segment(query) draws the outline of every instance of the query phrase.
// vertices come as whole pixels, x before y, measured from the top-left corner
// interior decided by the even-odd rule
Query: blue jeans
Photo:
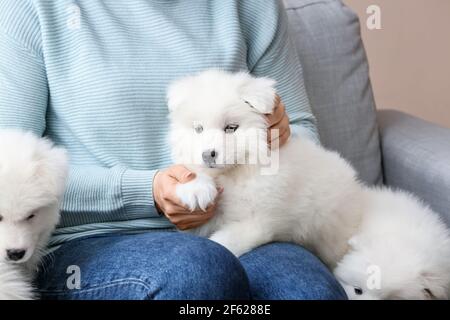
[[[265,245],[250,252],[238,259],[223,247],[209,240],[184,233],[156,231],[148,233],[129,235],[113,235],[75,240],[65,244],[45,259],[43,267],[37,278],[38,291],[43,299],[232,299],[346,299],[345,292],[324,265],[310,253],[299,246],[285,243],[274,243]]]

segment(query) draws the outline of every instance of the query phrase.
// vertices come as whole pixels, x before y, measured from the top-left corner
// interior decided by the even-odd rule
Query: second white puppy
[[[36,137],[32,134],[14,130],[0,130],[0,137],[0,295],[0,299],[30,299],[34,298],[31,281],[38,267],[43,251],[51,234],[59,220],[59,205],[65,186],[67,171],[67,158],[66,153],[63,149],[55,147],[49,140]]]
[[[368,220],[364,221],[366,212],[396,213],[397,208],[409,207],[420,213],[424,210],[414,199],[398,196],[386,190],[389,197],[380,197],[377,191],[367,189],[358,182],[353,168],[335,152],[328,151],[310,141],[306,137],[293,138],[279,150],[279,154],[273,151],[269,161],[270,171],[261,163],[268,155],[265,114],[272,112],[275,96],[274,81],[266,78],[255,78],[246,73],[234,74],[216,70],[212,70],[176,81],[169,89],[168,96],[171,124],[171,145],[175,163],[184,164],[197,173],[197,179],[177,186],[177,194],[183,202],[191,208],[206,208],[217,197],[216,184],[224,188],[215,215],[208,223],[193,231],[223,245],[238,256],[243,254],[260,245],[274,241],[287,241],[301,244],[316,253],[332,269],[347,253],[357,249],[349,244],[349,240],[358,233]],[[406,251],[425,258],[434,253],[442,256],[429,263],[416,266],[424,274],[431,274],[426,283],[421,283],[421,277],[408,278],[430,296],[442,299],[448,291],[450,270],[443,266],[450,255],[447,241],[437,249],[428,242],[419,241],[422,246],[414,246],[414,242],[390,249],[399,255]],[[446,241],[450,238],[447,229],[437,222],[433,224],[423,224],[419,232],[435,234]],[[391,283],[383,296],[390,297],[394,291],[399,292],[397,297],[406,297],[400,290],[404,282]],[[406,217],[403,213],[392,221],[393,225],[401,225]],[[350,262],[343,273],[350,275],[353,271]],[[439,291],[428,294],[429,288],[443,287]],[[383,210],[379,210],[379,202],[384,202]],[[421,219],[418,214],[407,219]],[[436,220],[436,214],[431,212],[431,216]],[[340,279],[349,280],[348,275]]]
[[[417,199],[409,194],[399,191],[394,192],[386,189],[369,189],[366,195],[367,202],[365,207],[364,216],[360,229],[349,241],[350,250],[338,264],[334,272],[350,299],[448,299],[449,295],[450,273],[450,232],[438,215]]]

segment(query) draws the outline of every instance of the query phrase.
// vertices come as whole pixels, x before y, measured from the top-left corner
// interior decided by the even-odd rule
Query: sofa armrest
[[[431,206],[436,212],[440,213],[445,221],[450,225],[450,129],[441,127],[401,112],[392,110],[382,110],[377,112],[380,132],[384,175],[384,181],[386,185],[412,192]]]

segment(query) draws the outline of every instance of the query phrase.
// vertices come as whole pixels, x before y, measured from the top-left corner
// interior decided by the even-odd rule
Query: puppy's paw
[[[215,184],[212,178],[204,174],[197,174],[195,179],[187,183],[182,184],[178,184],[176,188],[176,193],[182,203],[188,207],[192,211],[198,208],[205,211],[208,206],[213,203],[217,196],[218,192]]]

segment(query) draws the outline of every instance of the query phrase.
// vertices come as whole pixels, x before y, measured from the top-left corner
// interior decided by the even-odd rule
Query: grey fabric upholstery
[[[297,50],[303,65],[306,88],[310,99],[313,111],[318,121],[319,132],[323,146],[338,151],[351,162],[358,171],[361,179],[370,184],[382,182],[381,158],[375,108],[368,70],[368,65],[365,52],[360,35],[360,26],[357,16],[352,12],[339,0],[284,0],[290,24],[291,36],[296,44]]]
[[[443,216],[444,220],[450,225],[450,129],[445,129],[397,111],[378,111],[380,134],[376,120],[377,116],[368,71],[368,65],[360,34],[360,26],[357,16],[339,0],[284,0],[291,28],[290,32],[303,65],[305,82],[314,113],[318,120],[319,133],[324,146],[338,151],[353,164],[358,171],[362,180],[370,184],[382,182],[381,152],[383,156],[384,182],[389,186],[409,191],[418,196]]]
[[[388,110],[378,111],[378,118],[380,129],[385,183],[390,186],[410,191],[424,200],[450,224],[450,129],[444,128],[398,111]]]

